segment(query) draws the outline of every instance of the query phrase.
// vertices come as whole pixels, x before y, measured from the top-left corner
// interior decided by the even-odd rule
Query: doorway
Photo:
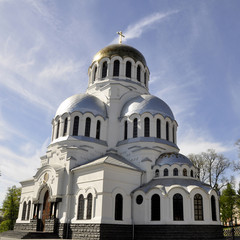
[[[45,231],[45,223],[46,219],[49,219],[50,218],[51,204],[49,200],[49,191],[46,191],[45,195],[44,196],[43,206],[42,217],[43,231]]]

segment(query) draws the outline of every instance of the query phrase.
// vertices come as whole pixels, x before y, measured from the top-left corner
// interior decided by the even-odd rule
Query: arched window
[[[176,221],[182,221],[184,220],[183,213],[183,199],[182,195],[177,193],[173,197],[173,220]]]
[[[82,220],[84,217],[84,198],[82,194],[81,194],[78,199],[78,207],[77,218],[78,220]]]
[[[132,63],[129,61],[127,61],[126,64],[126,77],[131,78],[131,69]]]
[[[85,136],[88,137],[90,136],[91,120],[91,118],[87,117],[86,119],[85,128]]]
[[[173,176],[178,176],[178,170],[179,169],[175,168],[173,170]]]
[[[119,68],[120,64],[119,60],[115,60],[114,62],[113,71],[113,76],[119,76]]]
[[[159,119],[157,119],[156,126],[156,134],[157,138],[161,138],[161,120]]]
[[[203,220],[203,200],[201,195],[200,194],[196,194],[194,197],[194,214],[195,220],[201,220],[199,221]]]
[[[146,87],[147,78],[146,71],[144,74],[144,83]]]
[[[29,220],[30,216],[31,206],[31,201],[28,202],[27,211],[27,219],[25,220]]]
[[[96,79],[97,67],[95,67],[94,72],[93,79],[93,83]]]
[[[168,176],[168,169],[166,167],[164,170],[164,176]]]
[[[79,118],[77,115],[74,119],[73,130],[73,136],[77,136],[78,134],[79,122]]]
[[[123,220],[123,198],[121,194],[117,194],[115,198],[115,220]]]
[[[67,132],[68,119],[66,116],[64,123],[63,136],[66,136]]]
[[[212,219],[213,221],[217,221],[216,208],[216,203],[215,198],[213,195],[211,198],[211,205],[212,215]]]
[[[92,195],[90,192],[87,196],[87,214],[86,218],[89,219],[93,218],[92,217]]]
[[[173,139],[173,143],[175,143],[175,129],[174,125],[172,129]]]
[[[169,124],[170,123],[166,122],[166,140],[169,141]]]
[[[25,220],[26,216],[27,204],[25,200],[23,204],[22,215],[22,220]]]
[[[126,120],[124,123],[124,139],[127,139],[128,137],[128,123]]]
[[[183,176],[187,176],[187,171],[184,167],[183,172]]]
[[[149,137],[150,133],[150,121],[148,117],[147,116],[144,120],[144,137]]]
[[[134,138],[138,137],[138,120],[136,117],[133,122],[133,138]]]
[[[58,120],[57,125],[57,129],[56,138],[60,137],[59,136],[59,132],[60,124],[60,120]]]
[[[99,119],[97,122],[96,131],[96,139],[100,139],[101,123]]]
[[[159,177],[159,169],[156,169],[155,173],[155,177]]]
[[[107,61],[105,61],[104,63],[103,61],[102,68],[102,78],[105,78],[107,75]]]
[[[137,79],[140,83],[141,81],[141,69],[140,65],[138,65],[137,70]]]
[[[193,177],[193,170],[190,171],[191,177]]]
[[[154,194],[151,199],[151,220],[154,221],[159,221],[160,219],[160,196],[158,194]]]

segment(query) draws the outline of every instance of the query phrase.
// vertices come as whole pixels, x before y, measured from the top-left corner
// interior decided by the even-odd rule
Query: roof
[[[105,57],[110,58],[114,56],[119,56],[123,58],[128,57],[132,58],[133,59],[137,62],[138,61],[142,62],[142,64],[146,66],[146,61],[144,57],[141,52],[140,52],[136,49],[130,46],[123,44],[112,44],[114,45],[110,45],[102,49],[96,53],[93,59],[93,62],[98,61]]]
[[[64,114],[65,113],[71,113],[77,111],[78,111],[84,114],[84,113],[89,112],[96,116],[99,115],[105,118],[106,118],[107,114],[106,107],[105,103],[101,101],[101,100],[94,96],[89,94],[77,94],[68,98],[62,102],[57,110],[55,117],[56,116],[60,116]]]
[[[157,97],[152,95],[148,95],[144,94],[133,98],[124,105],[121,112],[121,116],[129,116],[135,113],[140,114],[147,112],[151,113],[153,115],[158,114],[158,113],[164,116],[164,117],[168,117],[172,119],[173,120],[175,119],[173,114],[170,108],[164,101]]]
[[[110,153],[109,153],[106,155],[101,157],[90,161],[86,163],[72,169],[74,171],[79,169],[88,167],[96,165],[105,164],[113,165],[116,166],[126,168],[137,171],[142,171],[141,169],[124,158],[116,154]]]

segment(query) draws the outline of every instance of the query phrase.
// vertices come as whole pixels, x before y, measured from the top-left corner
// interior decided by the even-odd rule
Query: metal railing
[[[240,240],[240,225],[236,225],[234,226],[224,226],[223,229],[223,234],[226,240]]]

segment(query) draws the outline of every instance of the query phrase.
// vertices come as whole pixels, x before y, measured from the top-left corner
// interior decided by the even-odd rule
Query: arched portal
[[[45,196],[44,194],[43,205],[42,216],[43,232],[45,229],[45,223],[46,219],[49,219],[50,218],[51,204],[49,200],[49,191],[46,191]]]

